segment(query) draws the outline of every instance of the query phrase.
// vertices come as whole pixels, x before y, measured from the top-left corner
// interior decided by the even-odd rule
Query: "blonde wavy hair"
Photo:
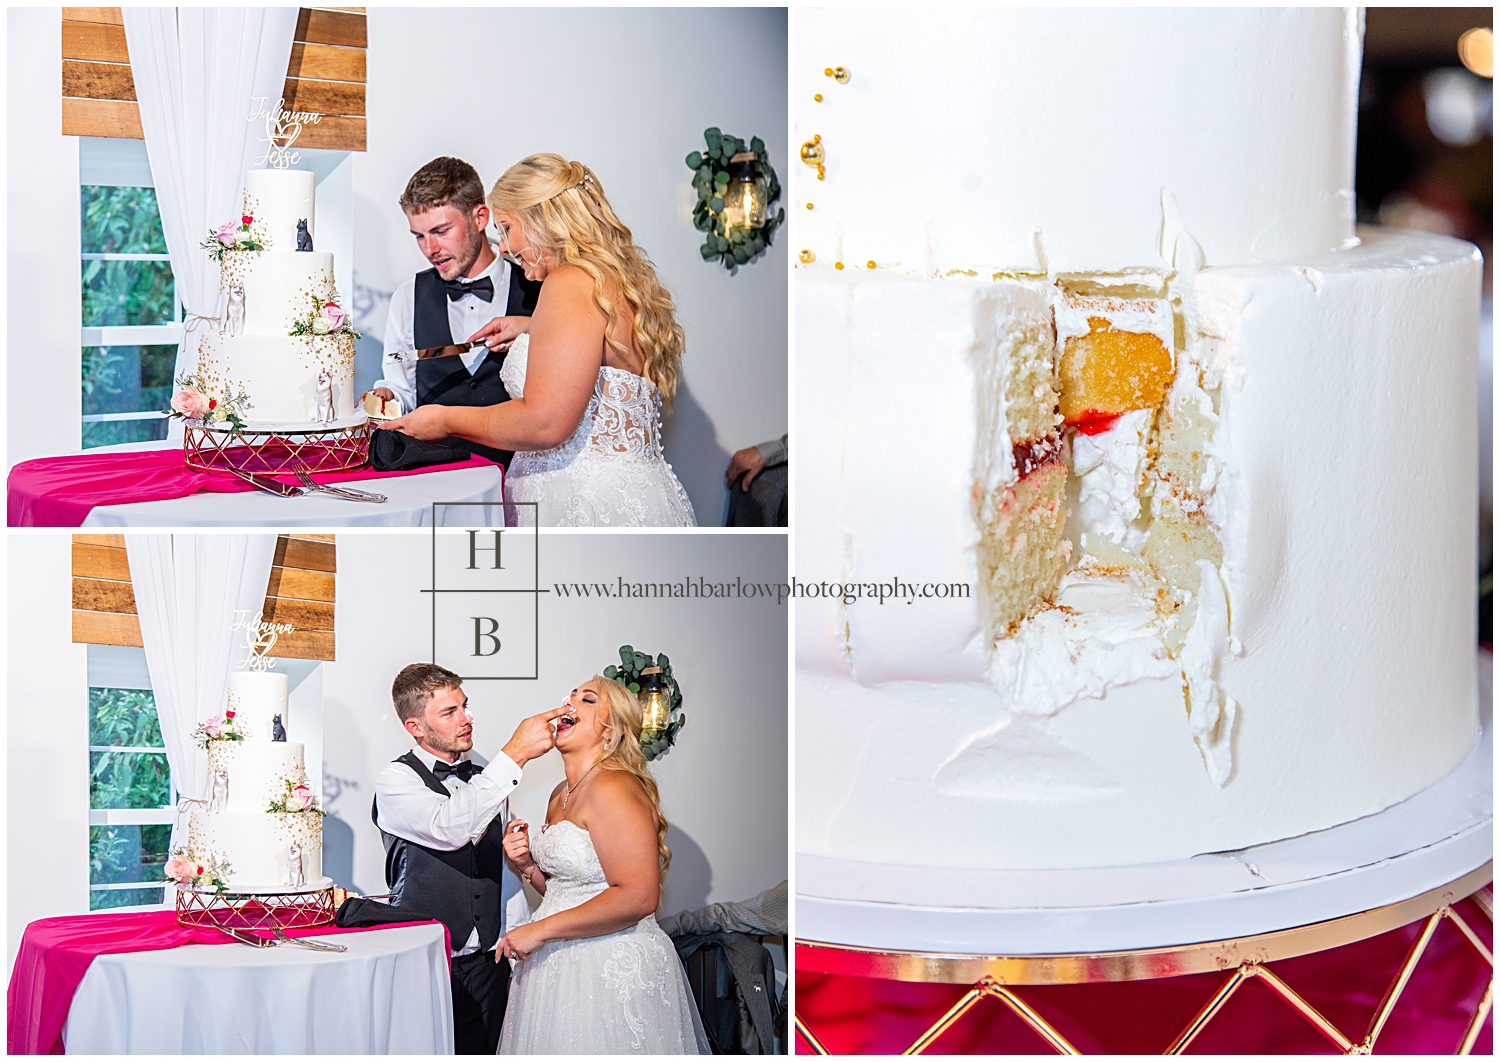
[[[642,724],[642,708],[637,696],[627,687],[615,680],[596,674],[592,681],[608,708],[608,725],[610,732],[605,744],[605,752],[598,762],[603,769],[628,772],[639,780],[647,793],[656,816],[660,880],[662,888],[673,856],[665,841],[669,825],[661,811],[658,787],[648,768],[639,740]]]
[[[549,153],[531,155],[505,170],[487,196],[490,208],[516,216],[528,241],[541,252],[550,252],[556,264],[575,264],[592,278],[594,299],[608,319],[606,342],[628,357],[630,348],[615,337],[617,310],[605,290],[605,276],[613,277],[634,314],[633,337],[644,360],[644,374],[660,390],[665,408],[670,410],[677,385],[686,336],[675,318],[675,303],[658,278],[653,264],[612,209],[598,179],[586,165]]]

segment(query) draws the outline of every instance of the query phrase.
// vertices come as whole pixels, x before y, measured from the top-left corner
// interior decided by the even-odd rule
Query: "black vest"
[[[448,355],[419,359],[416,364],[416,396],[418,405],[491,406],[511,399],[499,377],[506,353],[490,351],[470,372],[460,355]],[[448,300],[445,284],[434,268],[415,274],[413,320],[414,345],[420,350],[455,344],[448,317]],[[512,265],[509,270],[510,283],[505,305],[504,316],[530,316],[535,307],[542,283],[527,280],[520,269]],[[445,442],[504,464],[507,469],[514,453],[455,438]]]
[[[481,951],[491,951],[502,934],[502,876],[505,866],[502,842],[505,826],[502,815],[497,815],[478,842],[470,842],[455,851],[441,851],[380,831],[386,851],[385,881],[392,892],[391,904],[439,920],[447,926],[454,950],[461,950],[477,927]],[[452,795],[412,751],[395,760],[412,768],[428,788],[447,798]],[[372,805],[372,817],[379,829],[378,793]]]

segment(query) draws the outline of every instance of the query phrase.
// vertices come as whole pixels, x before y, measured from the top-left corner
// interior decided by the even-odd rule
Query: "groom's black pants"
[[[497,963],[495,950],[452,958],[451,963],[455,1054],[495,1054],[499,1045],[509,986],[510,966],[508,962]]]

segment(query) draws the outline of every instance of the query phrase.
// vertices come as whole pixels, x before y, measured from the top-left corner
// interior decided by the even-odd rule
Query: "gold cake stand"
[[[267,475],[315,474],[357,470],[368,464],[373,425],[367,419],[358,423],[342,426],[296,430],[261,430],[212,427],[196,422],[186,422],[184,432],[184,457],[188,467],[207,471],[252,473]]]
[[[176,920],[182,924],[227,930],[267,932],[308,927],[329,923],[334,920],[337,905],[334,886],[330,880],[327,885],[319,885],[258,891],[217,890],[211,887],[178,884],[175,899]]]
[[[1492,860],[1444,886],[1392,904],[1321,922],[1247,937],[1149,949],[1089,954],[1027,955],[1022,956],[942,954],[881,950],[799,939],[796,945],[796,969],[802,971],[912,982],[969,984],[967,993],[902,1053],[921,1054],[986,996],[996,998],[1012,1010],[1058,1054],[1079,1053],[1047,1020],[1030,1007],[1010,986],[1128,981],[1227,971],[1225,981],[1163,1053],[1182,1054],[1243,984],[1257,977],[1345,1054],[1369,1054],[1440,924],[1450,922],[1493,970],[1493,954],[1452,906],[1468,896],[1492,923]],[[1345,1035],[1268,968],[1268,963],[1336,948],[1426,920],[1359,1042]],[[1456,1051],[1468,1054],[1492,1006],[1493,975]],[[830,1053],[799,1015],[794,1015],[795,1030],[815,1053]]]

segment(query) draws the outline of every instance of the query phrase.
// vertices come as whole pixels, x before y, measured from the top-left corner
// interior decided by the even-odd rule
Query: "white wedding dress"
[[[709,1054],[709,1046],[681,963],[669,937],[659,927],[652,914],[631,927],[602,936],[548,942],[514,968],[499,1049],[500,1054]],[[533,920],[576,907],[608,888],[588,831],[565,819],[544,829],[531,843],[533,857],[548,876],[547,890]]]
[[[696,527],[691,501],[663,456],[660,421],[661,397],[653,382],[622,369],[601,365],[587,410],[572,437],[562,444],[546,451],[517,451],[504,481],[505,518],[508,525],[530,526],[535,512],[541,526]],[[524,333],[516,339],[502,367],[501,379],[511,398],[523,397],[530,337]],[[537,508],[515,504],[537,502]]]

